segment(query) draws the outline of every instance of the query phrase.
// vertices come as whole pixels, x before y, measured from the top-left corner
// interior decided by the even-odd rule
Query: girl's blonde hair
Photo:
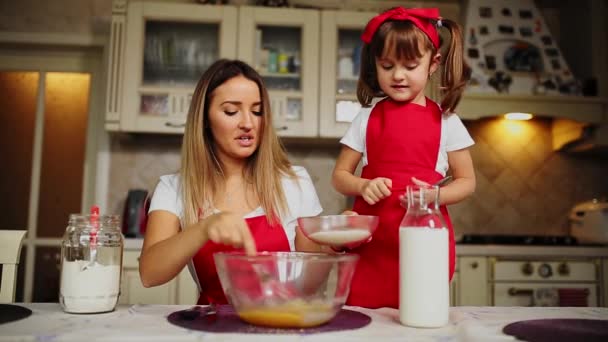
[[[228,80],[238,76],[242,76],[258,84],[262,106],[262,124],[260,130],[260,143],[256,150],[247,160],[244,176],[247,183],[252,184],[267,217],[271,223],[277,223],[287,209],[286,199],[282,186],[281,180],[285,175],[295,180],[296,176],[292,169],[284,148],[272,127],[272,118],[268,93],[259,74],[247,64],[241,61],[221,59],[214,63],[204,72],[195,89],[189,110],[182,143],[180,176],[181,180],[181,190],[184,212],[184,227],[197,222],[201,210],[210,210],[215,194],[224,189],[224,167],[217,157],[216,145],[209,124],[209,107],[214,90]]]
[[[437,50],[427,35],[412,22],[405,20],[388,20],[378,28],[370,43],[363,46],[361,57],[360,75],[357,88],[357,96],[360,103],[365,107],[369,107],[373,98],[385,96],[380,87],[377,80],[376,59],[387,56],[393,56],[398,59],[412,60],[422,57],[426,51],[431,51],[431,58],[437,54]],[[444,112],[449,113],[454,111],[460,100],[465,87],[470,77],[471,70],[464,59],[462,31],[458,24],[450,20],[441,19],[442,26],[449,30],[451,38],[442,63],[444,65],[441,77],[441,106]],[[440,45],[444,45],[442,39]]]

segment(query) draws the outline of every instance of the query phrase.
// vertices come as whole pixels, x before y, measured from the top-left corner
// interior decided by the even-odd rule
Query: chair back
[[[0,230],[0,263],[2,266],[2,271],[0,287],[0,303],[14,303],[16,286],[17,266],[19,262],[22,241],[27,231],[23,230]]]

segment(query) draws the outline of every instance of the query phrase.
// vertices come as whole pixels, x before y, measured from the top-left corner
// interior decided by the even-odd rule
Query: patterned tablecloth
[[[119,306],[114,312],[90,315],[65,314],[58,304],[42,303],[16,303],[32,310],[33,314],[25,319],[0,325],[0,341],[196,341],[312,341],[316,342],[359,341],[514,341],[515,339],[502,333],[502,328],[512,322],[529,319],[558,318],[608,319],[608,308],[520,307],[451,307],[450,312],[450,322],[447,326],[437,329],[417,329],[401,325],[398,320],[398,310],[385,308],[375,310],[352,307],[346,308],[368,314],[372,319],[372,323],[360,329],[307,335],[276,335],[272,334],[266,335],[222,333],[212,333],[190,330],[170,324],[166,317],[173,312],[189,308],[182,305],[147,305]]]

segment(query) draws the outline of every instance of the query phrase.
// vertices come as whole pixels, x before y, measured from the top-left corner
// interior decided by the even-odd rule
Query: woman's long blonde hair
[[[269,103],[269,97],[260,75],[246,63],[236,60],[220,59],[211,65],[201,77],[194,92],[189,110],[182,143],[180,176],[181,180],[181,191],[184,213],[183,224],[184,228],[198,221],[201,210],[210,210],[215,194],[224,189],[224,167],[217,157],[216,145],[210,128],[208,110],[214,90],[228,80],[238,76],[243,76],[258,85],[262,102],[262,124],[260,130],[260,142],[256,151],[248,158],[244,173],[245,181],[253,186],[260,203],[270,222],[277,223],[287,209],[286,199],[281,182],[282,177],[287,176],[296,178],[283,146],[277,136],[272,125],[272,116]]]
[[[374,35],[370,44],[365,44],[362,50],[361,59],[360,76],[357,88],[357,96],[360,103],[365,107],[369,107],[373,98],[385,96],[378,83],[375,59],[394,54],[397,59],[411,60],[422,57],[425,51],[431,51],[431,58],[436,55],[438,51],[425,33],[416,26],[413,22],[405,20],[388,20],[379,27]],[[443,69],[441,77],[441,107],[444,112],[449,113],[453,112],[461,99],[462,94],[471,74],[471,69],[464,59],[463,38],[460,26],[456,23],[447,19],[442,19],[442,26],[448,30],[450,35],[450,40],[445,52],[446,56],[442,59]]]

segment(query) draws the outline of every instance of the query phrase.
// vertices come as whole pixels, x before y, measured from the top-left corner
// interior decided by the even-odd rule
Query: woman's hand
[[[214,242],[220,244],[228,245],[237,248],[243,248],[247,255],[256,255],[256,247],[255,242],[251,234],[248,226],[243,218],[229,212],[222,212],[210,216],[200,222],[200,226],[206,239]]]
[[[378,177],[365,182],[360,192],[362,197],[368,204],[373,205],[385,198],[391,195],[392,180],[387,178],[382,177]]]

